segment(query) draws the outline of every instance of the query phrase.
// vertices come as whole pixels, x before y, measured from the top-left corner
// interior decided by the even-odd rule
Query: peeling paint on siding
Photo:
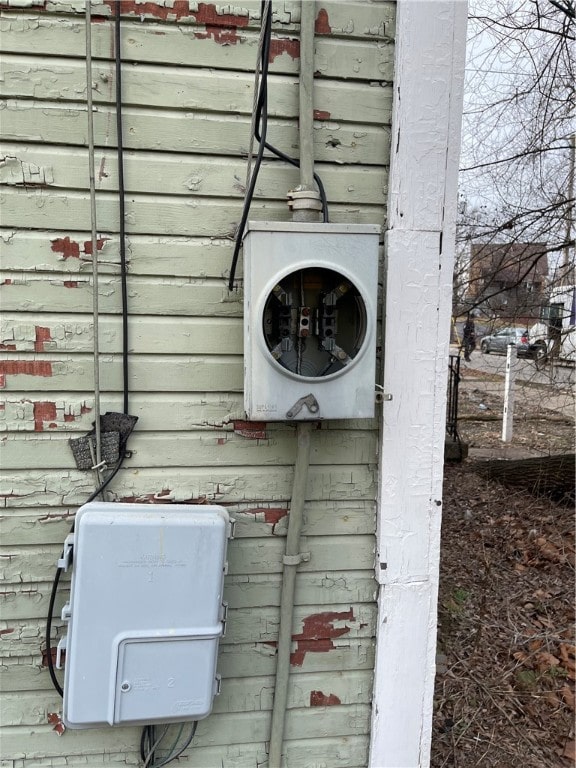
[[[249,509],[243,510],[243,514],[254,515],[255,519],[263,519],[264,522],[274,526],[282,519],[288,515],[288,508],[255,508],[253,509]]]
[[[326,695],[322,691],[314,690],[310,692],[310,707],[318,707],[340,705],[342,700],[334,694],[330,694]]]
[[[277,57],[285,53],[293,59],[298,59],[300,56],[300,40],[279,38],[272,38],[270,45],[269,62],[273,63]]]
[[[44,352],[45,350],[44,345],[51,340],[51,332],[49,328],[40,326],[35,326],[35,330],[34,351],[39,352]]]
[[[249,20],[247,15],[238,15],[231,13],[219,13],[215,5],[207,3],[198,3],[196,11],[193,4],[186,0],[173,0],[169,3],[165,3],[135,0],[104,0],[104,4],[110,8],[113,15],[119,3],[122,15],[133,14],[137,16],[149,16],[166,21],[179,21],[184,18],[193,17],[198,24],[206,26],[208,36],[217,35],[220,27],[234,29],[247,26]]]
[[[315,23],[315,33],[318,35],[328,35],[332,34],[332,30],[329,21],[328,14],[326,9],[320,8]]]
[[[233,429],[234,433],[253,440],[267,439],[266,422],[251,422],[243,420],[233,420]]]
[[[325,612],[312,615],[304,619],[302,632],[291,639],[296,641],[297,648],[291,655],[291,666],[302,666],[307,653],[323,653],[328,652],[334,648],[333,639],[342,636],[350,631],[350,626],[335,627],[333,623],[341,621],[354,621],[354,616],[352,609],[345,612]]]
[[[0,161],[0,182],[8,186],[37,187],[48,187],[54,183],[54,176],[52,167],[48,166],[44,167],[24,161],[17,157],[9,156],[4,156]]]
[[[226,584],[231,617],[218,662],[224,689],[195,751],[198,765],[264,764],[273,687],[284,545],[289,515],[295,441],[293,427],[246,421],[242,406],[242,292],[227,293],[226,280],[241,203],[252,108],[253,69],[260,25],[260,0],[237,3],[184,0],[122,0],[123,30],[128,247],[130,270],[131,409],[140,420],[131,441],[132,454],[109,487],[106,499],[160,505],[222,503],[237,523]],[[90,217],[86,162],[84,0],[15,0],[0,23],[6,50],[6,99],[2,104],[6,185],[2,191],[5,263],[0,385],[9,390],[0,407],[3,460],[0,531],[11,557],[3,561],[3,651],[11,720],[10,748],[25,768],[66,762],[72,768],[136,762],[137,748],[119,729],[56,739],[61,717],[47,674],[44,629],[54,565],[77,509],[94,490],[93,474],[75,470],[67,439],[91,428],[93,349]],[[312,559],[299,568],[292,670],[295,679],[288,716],[294,736],[285,743],[288,764],[366,765],[375,629],[373,558],[376,445],[375,421],[324,424],[315,432],[303,532]],[[317,4],[314,148],[317,167],[329,191],[333,221],[382,223],[385,216],[391,90],[373,89],[369,83],[391,77],[390,42],[368,36],[394,15],[393,1],[323,0]],[[121,409],[121,339],[116,142],[114,112],[113,0],[93,3],[96,156],[101,354],[104,408]],[[269,118],[277,145],[295,153],[298,147],[297,94],[300,0],[287,0],[274,6],[271,51],[274,114]],[[298,182],[296,169],[265,162],[254,208],[256,217],[287,219],[283,192]],[[54,641],[65,631],[56,611]]]
[[[55,424],[57,418],[56,405],[54,402],[38,402],[34,404],[34,413],[35,431],[43,431],[45,424],[50,429],[55,429],[57,425]]]
[[[66,728],[59,714],[50,712],[47,715],[47,720],[49,724],[53,726],[53,730],[60,736],[65,732]]]
[[[71,257],[75,258],[79,258],[81,253],[88,255],[92,255],[92,244],[91,239],[83,242],[82,250],[79,242],[71,239],[69,235],[51,240],[51,249],[53,252],[60,253],[65,260]],[[97,250],[102,250],[105,244],[110,238],[106,237],[97,238]]]
[[[53,375],[51,362],[45,361],[9,360],[0,361],[0,374],[9,375],[25,375],[45,377],[50,377]]]

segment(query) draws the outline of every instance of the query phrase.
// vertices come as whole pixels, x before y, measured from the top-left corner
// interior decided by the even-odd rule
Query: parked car
[[[491,335],[482,338],[480,344],[481,352],[485,354],[494,353],[506,354],[508,345],[513,344],[516,349],[518,357],[528,357],[532,356],[528,337],[528,330],[521,327],[506,327]]]

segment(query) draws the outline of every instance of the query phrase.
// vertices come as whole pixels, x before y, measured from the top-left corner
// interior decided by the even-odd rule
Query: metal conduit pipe
[[[294,600],[298,564],[307,557],[300,552],[300,542],[308,475],[313,422],[300,422],[297,426],[297,452],[285,550],[283,572],[276,673],[270,738],[268,768],[280,768],[288,693]]]
[[[297,449],[284,558],[276,673],[270,735],[268,768],[281,768],[285,720],[287,707],[294,604],[297,570],[300,563],[309,556],[299,551],[310,462],[312,422],[298,422],[297,427]],[[300,161],[300,192],[312,192],[317,195],[314,185],[313,128],[313,89],[314,55],[315,3],[308,0],[302,0],[300,28],[299,127]],[[294,210],[292,219],[302,221],[318,221],[318,212],[315,208]]]
[[[313,125],[314,46],[315,18],[315,3],[311,0],[302,0],[300,6],[300,60],[299,83],[299,158],[300,178],[299,187],[288,195],[292,198],[291,204],[293,211],[293,220],[307,222],[317,222],[321,208],[320,199],[314,180]]]
[[[101,452],[100,395],[99,350],[99,316],[98,271],[97,227],[96,208],[95,169],[95,159],[94,124],[92,90],[93,85],[92,74],[91,12],[91,0],[87,0],[85,10],[86,79],[87,121],[90,208],[91,226],[93,310],[93,360],[94,396],[95,400],[94,411],[96,475],[96,488],[101,484],[98,475],[102,459]]]
[[[304,190],[314,190],[313,119],[314,47],[315,15],[315,3],[308,0],[302,0],[301,7],[300,32],[300,61],[299,84],[299,135],[300,185]]]

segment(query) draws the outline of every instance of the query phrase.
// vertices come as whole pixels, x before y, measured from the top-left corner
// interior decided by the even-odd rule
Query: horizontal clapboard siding
[[[109,488],[108,499],[149,503],[223,503],[236,523],[225,587],[230,614],[218,661],[223,686],[211,716],[200,723],[188,761],[203,768],[247,768],[266,763],[275,674],[282,567],[296,449],[295,428],[289,424],[247,424],[243,409],[242,259],[234,292],[227,289],[235,233],[244,200],[261,0],[247,0],[240,6],[165,2],[122,3],[123,100],[130,347],[130,412],[139,418],[129,445],[131,454]],[[89,431],[94,420],[91,226],[88,174],[84,10],[77,0],[9,2],[0,11],[3,86],[0,107],[1,303],[0,514],[2,749],[7,768],[31,768],[61,764],[94,768],[138,763],[139,728],[55,733],[62,706],[46,670],[45,623],[55,563],[77,510],[94,489],[93,473],[76,469],[68,441]],[[361,768],[368,760],[376,616],[374,554],[377,421],[324,422],[312,435],[311,465],[301,547],[311,558],[300,566],[296,592],[285,748],[287,767]],[[385,224],[393,76],[395,3],[355,0],[317,2],[313,141],[316,169],[324,182],[333,222]],[[99,277],[101,412],[122,410],[122,356],[117,147],[112,6],[108,0],[93,4],[92,49]],[[269,140],[289,155],[298,157],[299,2],[275,2],[269,85]],[[298,184],[298,171],[266,154],[249,216],[256,220],[287,220],[286,192]],[[65,631],[58,614],[70,590],[66,574],[56,601],[53,646]]]
[[[20,507],[0,517],[0,539],[8,554],[25,539],[28,546],[53,544],[60,545],[69,531],[76,507],[53,507],[49,509],[30,507]],[[372,501],[337,501],[309,501],[304,512],[303,534],[307,536],[341,536],[371,534],[373,530]],[[286,529],[288,504],[284,502],[262,503],[255,507],[247,503],[239,503],[227,505],[229,511],[236,521],[235,538],[247,538],[281,536],[285,535]],[[156,501],[168,501],[165,494],[158,497]],[[17,584],[22,583],[19,576]]]
[[[368,741],[360,735],[369,727],[369,707],[350,707],[331,707],[327,718],[324,708],[289,710],[286,719],[286,746],[285,759],[288,766],[310,766],[311,762],[346,768],[367,765]],[[194,761],[203,768],[251,768],[256,765],[265,763],[267,755],[265,745],[269,715],[247,713],[240,715],[214,715],[199,725],[192,752]],[[140,734],[136,729],[119,729],[110,733],[99,730],[84,732],[74,731],[66,732],[67,756],[66,764],[70,764],[70,758],[80,757],[79,763],[94,765],[110,765],[109,759],[124,762],[124,753],[138,754]],[[22,744],[21,727],[6,727],[3,734],[3,749],[17,759],[25,757],[32,759],[40,758],[54,750],[54,742],[57,736],[51,726],[26,728],[29,734],[25,749]],[[238,741],[231,746],[229,742],[219,743],[205,734],[210,722],[214,722],[218,734],[229,734],[238,730]],[[102,762],[102,742],[105,737],[107,746],[106,763]]]
[[[330,653],[308,653],[302,665],[292,667],[292,673],[297,676],[320,673],[339,674],[346,672],[372,671],[374,662],[374,644],[372,638],[351,638],[343,636],[333,638]],[[224,679],[247,678],[273,675],[275,671],[276,655],[274,643],[258,642],[241,645],[235,644],[223,644],[219,652],[218,669]],[[46,669],[34,654],[34,646],[38,641],[36,635],[27,655],[5,656],[0,673],[0,679],[3,691],[9,692],[28,691],[52,691],[53,687],[46,673]]]
[[[224,156],[247,155],[249,146],[250,116],[224,114],[212,115],[166,108],[161,111],[139,107],[128,107],[123,110],[124,121],[131,126],[122,139],[127,151],[148,150],[166,152]],[[8,98],[1,102],[2,110],[1,132],[6,141],[24,141],[29,145],[48,143],[57,145],[82,146],[86,145],[86,105],[80,102],[71,102],[64,105],[56,101],[28,99],[24,100]],[[356,122],[337,122],[317,113],[312,136],[315,156],[319,162],[373,165],[386,165],[389,153],[389,127],[378,124],[363,124]],[[95,146],[99,148],[113,148],[117,146],[115,115],[113,108],[106,105],[99,105],[94,113]],[[268,125],[269,135],[274,145],[288,153],[297,153],[298,145],[297,123],[295,119],[270,118]]]
[[[154,195],[158,197],[168,195],[226,198],[245,198],[245,162],[240,158],[196,156],[145,151],[147,152],[127,152],[125,156],[126,192],[131,193],[145,193],[150,191],[150,177],[154,178]],[[88,186],[86,171],[88,161],[86,153],[53,146],[26,147],[13,143],[3,143],[4,160],[0,173],[0,183],[16,187],[37,185],[52,189],[87,190]],[[364,204],[385,203],[386,189],[382,170],[375,167],[352,167],[346,171],[346,186],[341,185],[341,171],[337,166],[317,163],[316,170],[323,180],[329,199],[334,202]],[[264,161],[258,177],[257,196],[261,198],[282,199],[282,183],[291,188],[298,184],[298,170],[291,167],[283,168],[279,180],[279,161]],[[99,169],[97,190],[117,192],[118,188],[117,160],[113,150],[99,151],[95,155],[95,166]]]
[[[142,62],[187,67],[208,67],[217,69],[252,72],[257,53],[259,29],[254,26],[239,28],[226,46],[218,46],[210,36],[203,37],[195,27],[152,22],[144,24],[127,17],[122,32],[124,46],[123,55],[124,62]],[[344,40],[335,36],[318,36],[316,43],[316,75],[322,77],[379,81],[390,74],[393,63],[393,44],[391,39],[374,46],[373,41],[379,35],[370,35],[369,31],[360,39]],[[63,34],[67,39],[66,56],[83,59],[85,54],[84,21],[55,14],[38,19],[38,17],[18,19],[19,35],[9,35],[15,21],[5,16],[0,25],[0,33],[5,34],[8,42],[3,47],[6,53],[26,54],[31,50],[44,57],[61,57]],[[292,24],[293,35],[277,36],[270,65],[271,72],[297,75],[299,66],[299,52],[298,27]],[[111,59],[110,34],[111,22],[94,25],[92,36],[92,54],[95,59]]]
[[[254,77],[250,73],[226,71],[216,73],[200,69],[192,71],[149,64],[141,64],[136,67],[127,67],[122,77],[124,99],[127,106],[143,105],[159,108],[181,108],[205,113],[250,114],[252,109]],[[72,58],[61,58],[31,62],[29,57],[23,55],[5,54],[0,65],[5,98],[44,99],[76,102],[85,89],[85,66],[83,62]],[[393,89],[382,81],[371,83],[354,81],[325,79],[316,81],[315,90],[317,112],[333,120],[374,123],[390,122]],[[272,74],[269,79],[269,114],[274,117],[296,117],[298,108],[298,90],[291,76]],[[94,80],[104,85],[93,92],[95,105],[114,103],[115,76],[113,62],[95,61],[93,72]]]
[[[272,431],[265,437],[254,440],[247,440],[241,435],[216,429],[197,433],[189,431],[182,434],[171,432],[136,432],[131,442],[131,456],[127,458],[124,466],[128,469],[132,467],[152,468],[161,464],[167,467],[186,467],[197,460],[197,455],[202,454],[204,467],[244,466],[248,463],[262,466],[293,465],[295,453],[295,438],[283,432]],[[48,431],[40,435],[17,435],[7,437],[0,451],[2,469],[20,469],[22,453],[27,453],[29,469],[71,469],[75,467],[68,441],[69,435],[58,435]],[[316,434],[311,452],[311,462],[322,465],[349,465],[352,460],[358,463],[370,463],[374,455],[376,444],[375,434],[371,433],[347,431],[323,430]]]

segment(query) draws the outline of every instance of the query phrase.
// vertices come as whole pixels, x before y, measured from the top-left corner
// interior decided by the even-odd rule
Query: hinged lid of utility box
[[[78,510],[74,535],[73,570],[64,692],[64,722],[73,729],[122,724],[147,724],[200,719],[209,714],[216,689],[216,661],[219,639],[223,631],[222,596],[227,544],[231,529],[227,511],[216,506],[118,504],[93,502]]]

